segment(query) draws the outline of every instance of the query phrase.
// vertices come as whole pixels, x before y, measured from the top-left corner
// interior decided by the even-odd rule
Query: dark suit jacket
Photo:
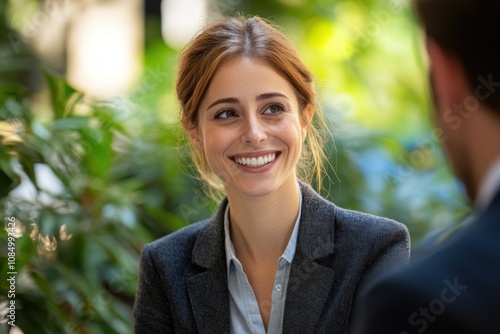
[[[352,333],[453,333],[500,333],[500,193],[498,193],[488,209],[474,222],[466,228],[455,234],[437,251],[399,271],[378,280],[369,288],[356,321],[358,326]]]
[[[360,289],[370,278],[388,267],[407,261],[409,254],[409,236],[405,226],[392,220],[343,209],[323,199],[309,186],[301,183],[302,209],[296,252],[292,265],[286,297],[283,325],[283,333],[346,333],[348,326],[352,304]],[[224,200],[215,216],[208,220],[193,224],[145,246],[141,256],[139,283],[134,309],[135,333],[229,333],[229,294],[227,286],[227,273],[224,246],[224,234],[223,221],[227,200]]]

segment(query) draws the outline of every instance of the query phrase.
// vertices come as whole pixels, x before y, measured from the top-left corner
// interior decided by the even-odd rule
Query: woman
[[[208,27],[193,39],[181,55],[176,89],[181,106],[182,123],[193,146],[193,158],[203,179],[214,188],[221,188],[226,196],[214,217],[187,227],[145,246],[141,258],[138,292],[134,309],[136,333],[343,333],[348,329],[351,310],[361,288],[371,277],[385,269],[407,260],[409,249],[408,233],[404,226],[394,221],[339,208],[321,197],[307,184],[298,179],[298,172],[321,171],[322,145],[320,133],[312,124],[324,124],[316,104],[312,75],[299,58],[294,47],[286,37],[261,19],[240,17],[225,19]]]

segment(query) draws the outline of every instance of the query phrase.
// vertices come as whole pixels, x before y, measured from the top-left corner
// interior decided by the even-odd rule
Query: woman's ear
[[[184,129],[188,135],[189,139],[192,144],[197,150],[202,151],[203,147],[203,143],[200,137],[200,135],[198,129],[195,125],[188,121],[183,121],[182,124]]]
[[[309,104],[304,111],[304,113],[302,119],[302,136],[304,141],[307,135],[307,130],[312,121],[312,120],[314,113],[314,106],[310,104]]]

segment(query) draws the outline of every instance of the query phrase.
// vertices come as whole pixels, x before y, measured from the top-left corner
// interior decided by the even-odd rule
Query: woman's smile
[[[280,152],[273,152],[271,153],[261,154],[255,155],[245,154],[241,156],[237,156],[231,157],[237,164],[253,168],[258,168],[267,165],[271,163],[276,159]]]

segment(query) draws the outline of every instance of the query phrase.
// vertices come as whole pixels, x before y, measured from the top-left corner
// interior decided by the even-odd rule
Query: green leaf
[[[63,79],[55,76],[45,71],[43,73],[46,81],[49,88],[50,96],[54,113],[54,117],[57,119],[64,117],[66,109],[67,104],[70,99],[77,91],[72,87]]]

